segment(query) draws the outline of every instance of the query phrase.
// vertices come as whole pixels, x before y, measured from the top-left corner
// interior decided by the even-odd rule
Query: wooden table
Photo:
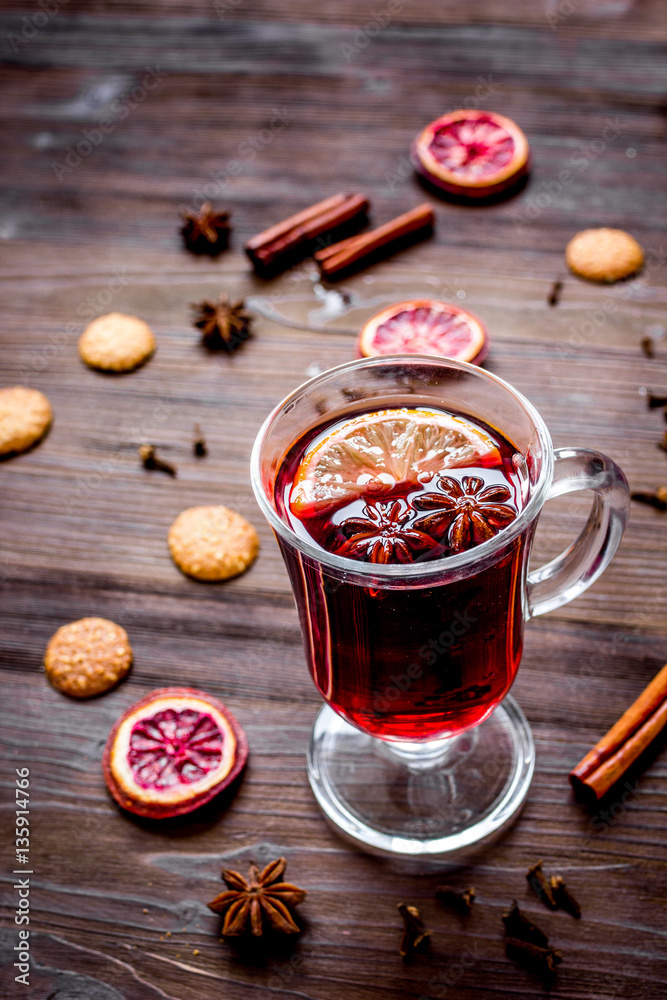
[[[351,359],[359,323],[386,302],[423,295],[454,297],[482,317],[494,336],[488,367],[520,388],[540,408],[556,443],[598,447],[621,464],[635,490],[667,482],[667,456],[656,447],[665,429],[661,410],[649,411],[640,388],[667,388],[667,340],[650,360],[639,349],[642,336],[664,332],[664,38],[659,1],[393,3],[255,0],[71,2],[54,13],[3,13],[3,140],[1,385],[25,383],[47,392],[55,411],[55,426],[40,447],[1,465],[2,786],[13,802],[15,767],[31,769],[31,990],[14,982],[13,804],[4,807],[2,997],[150,1000],[509,997],[541,995],[540,981],[505,958],[499,914],[514,897],[543,925],[566,956],[551,994],[555,998],[656,998],[665,995],[667,761],[657,754],[605,817],[573,802],[566,773],[637,695],[667,657],[667,515],[636,505],[620,552],[602,579],[578,601],[532,624],[515,692],[533,727],[537,748],[536,776],[522,818],[500,843],[450,880],[477,886],[478,899],[469,920],[449,913],[432,896],[439,874],[412,875],[350,849],[327,828],[305,778],[305,746],[320,701],[305,669],[296,614],[278,549],[250,494],[248,464],[252,440],[268,409],[313,372]],[[516,118],[529,136],[535,161],[530,184],[519,196],[491,207],[468,208],[436,200],[437,237],[342,284],[349,297],[314,283],[311,264],[269,284],[254,279],[240,250],[245,238],[337,189],[365,191],[379,223],[425,199],[406,162],[416,130],[444,110],[475,104]],[[189,820],[148,823],[120,813],[107,796],[99,765],[105,739],[117,715],[146,692],[169,683],[198,686],[226,700],[248,731],[252,756],[237,795]],[[289,860],[288,876],[309,890],[301,939],[263,954],[218,943],[218,921],[204,905],[220,889],[219,870],[281,855]],[[46,642],[57,626],[86,615],[104,615],[128,628],[136,660],[127,682],[98,700],[76,704],[49,687],[40,668]],[[262,554],[250,573],[219,587],[188,580],[171,563],[164,540],[173,517],[188,505],[221,502],[247,513],[261,534]],[[154,360],[132,375],[112,378],[83,367],[75,343],[87,318],[112,310],[138,314],[153,326],[160,344]],[[595,287],[565,274],[562,249],[575,231],[600,224],[629,229],[648,251],[648,265],[636,282]],[[246,297],[256,317],[254,339],[232,357],[206,354],[190,324],[189,303],[224,292]],[[214,261],[194,258],[180,246],[178,211],[208,194],[233,211],[233,250]],[[545,911],[529,892],[523,871],[539,856],[568,879],[584,907],[581,921]],[[544,514],[536,559],[562,550],[581,522],[588,501],[552,504]],[[431,953],[406,966],[397,956],[400,900],[417,905],[434,934]],[[155,442],[180,471],[176,480],[140,468],[137,446]],[[205,429],[211,454],[197,461],[190,450],[194,422]],[[565,282],[560,303],[550,308],[546,299],[555,279]],[[111,128],[96,142],[99,122],[111,115]]]

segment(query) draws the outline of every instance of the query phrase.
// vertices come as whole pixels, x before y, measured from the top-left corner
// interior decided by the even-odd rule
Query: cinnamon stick
[[[432,230],[434,222],[434,213],[430,203],[424,203],[373,230],[342,241],[316,252],[314,256],[323,277],[333,278],[366,260],[385,248],[389,249],[394,244],[410,236],[416,239],[421,235],[429,235]]]
[[[667,723],[667,664],[649,684],[633,704],[570,773],[569,779],[576,791],[591,791],[598,800],[622,777],[630,766],[650,744]]]
[[[246,252],[259,274],[274,273],[302,259],[314,250],[318,238],[332,232],[340,232],[342,227],[357,228],[366,221],[369,202],[363,195],[340,193],[314,204],[251,238],[245,245]]]

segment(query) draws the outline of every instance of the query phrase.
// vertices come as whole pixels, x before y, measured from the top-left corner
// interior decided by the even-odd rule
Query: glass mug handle
[[[623,472],[612,460],[597,451],[577,448],[563,448],[554,451],[554,475],[547,499],[582,490],[592,490],[593,504],[587,522],[577,539],[561,554],[543,566],[529,572],[527,580],[527,617],[532,618],[560,607],[574,599],[594,582],[606,568],[616,551],[623,535],[629,514],[629,488]]]

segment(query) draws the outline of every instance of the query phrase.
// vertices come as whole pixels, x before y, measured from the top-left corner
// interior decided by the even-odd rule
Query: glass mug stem
[[[426,770],[434,768],[450,769],[454,766],[459,766],[475,747],[477,740],[477,728],[472,728],[462,734],[424,743],[418,743],[402,741],[375,740],[375,751],[386,759],[394,761],[396,764],[417,770]]]

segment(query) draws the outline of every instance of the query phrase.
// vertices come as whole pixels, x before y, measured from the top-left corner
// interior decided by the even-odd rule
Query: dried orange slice
[[[416,139],[412,149],[412,158],[416,170],[434,184],[452,194],[473,198],[483,198],[497,193],[515,184],[529,169],[529,146],[525,135],[516,123],[502,115],[486,111],[458,110],[442,116],[429,124]]]
[[[394,304],[372,317],[361,330],[357,344],[359,355],[370,356],[403,353],[441,356],[469,362],[480,363],[486,355],[488,344],[487,331],[479,319],[460,307],[436,299],[420,299]]]
[[[370,493],[380,497],[389,493],[399,484],[410,483],[418,484],[420,475],[458,467],[477,466],[490,467],[500,463],[500,452],[489,436],[463,419],[442,412],[404,408],[390,409],[364,414],[345,421],[325,436],[315,440],[304,456],[295,476],[290,498],[290,510],[301,518],[323,513]]]
[[[245,765],[248,749],[245,733],[229,710],[218,700],[198,690],[174,687],[155,690],[128,709],[115,724],[108,738],[103,757],[103,770],[109,791],[120,806],[138,815],[154,818],[165,818],[190,812],[212,799],[233,781]]]

